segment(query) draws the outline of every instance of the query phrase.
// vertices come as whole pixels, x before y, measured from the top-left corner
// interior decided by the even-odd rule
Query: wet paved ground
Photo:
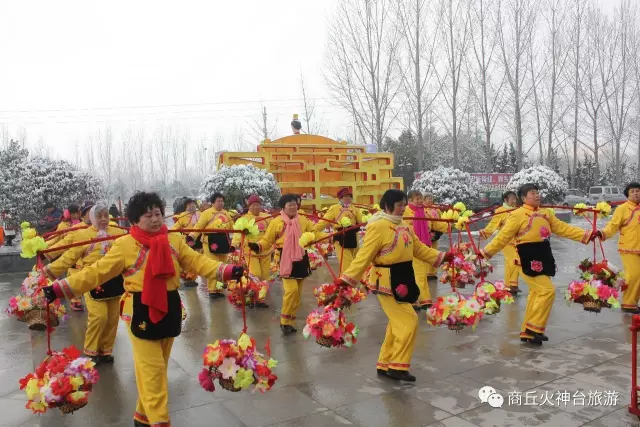
[[[174,344],[169,372],[172,426],[246,426],[309,427],[350,425],[372,427],[394,426],[401,427],[426,426],[449,427],[492,426],[569,426],[620,427],[640,424],[636,418],[628,415],[631,361],[629,318],[618,311],[589,314],[576,305],[570,307],[565,304],[562,290],[577,274],[574,269],[580,260],[592,254],[592,248],[554,238],[554,250],[560,270],[554,281],[558,290],[547,332],[551,340],[541,348],[532,348],[520,343],[518,334],[527,297],[522,296],[511,306],[504,306],[500,314],[483,320],[475,332],[465,330],[457,334],[446,329],[430,327],[422,318],[411,370],[419,380],[414,384],[402,384],[376,377],[375,364],[387,321],[374,296],[352,310],[351,315],[361,329],[360,339],[352,349],[326,349],[303,339],[301,334],[284,338],[279,331],[278,314],[282,291],[279,282],[272,289],[270,310],[253,310],[248,313],[249,332],[262,347],[271,336],[273,356],[280,362],[275,371],[279,378],[273,390],[265,394],[230,393],[218,388],[213,394],[202,390],[196,380],[204,346],[218,338],[236,338],[242,327],[241,314],[223,300],[210,302],[206,294],[197,289],[185,289],[182,293],[188,314],[183,333]],[[128,338],[122,324],[117,339],[114,365],[100,367],[101,378],[88,406],[73,415],[63,417],[56,410],[37,418],[24,408],[25,400],[17,381],[43,359],[46,348],[45,334],[28,332],[22,323],[0,314],[0,425],[8,427],[73,427],[88,426],[130,427],[137,394]],[[53,335],[53,348],[60,349],[70,344],[82,348],[86,314],[73,313],[66,324],[58,328]],[[329,279],[323,267],[306,284],[298,325],[302,329],[304,317],[315,307],[311,287]],[[18,288],[24,275],[0,275],[0,301],[6,301]],[[502,408],[493,408],[478,398],[478,391],[485,385],[491,386],[505,398]],[[612,263],[621,265],[613,242],[607,242],[606,247]],[[497,267],[493,277],[502,276],[502,257],[496,257],[492,263]],[[509,401],[509,393],[521,392],[521,405]],[[447,287],[432,282],[432,292],[447,293]]]

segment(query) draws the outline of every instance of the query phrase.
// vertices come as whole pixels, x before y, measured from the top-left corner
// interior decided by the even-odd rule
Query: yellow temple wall
[[[218,167],[242,164],[250,164],[267,170],[273,174],[280,187],[283,194],[293,193],[306,195],[302,206],[320,209],[337,203],[336,194],[343,186],[352,188],[355,203],[369,205],[377,203],[384,192],[389,189],[403,189],[403,179],[391,176],[394,166],[394,157],[392,153],[366,153],[366,146],[349,145],[343,141],[335,141],[320,135],[290,135],[273,141],[266,140],[258,146],[256,152],[223,152],[218,155]]]

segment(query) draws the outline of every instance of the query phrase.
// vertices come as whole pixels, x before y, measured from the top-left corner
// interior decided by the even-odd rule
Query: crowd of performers
[[[312,273],[307,251],[299,244],[303,233],[312,233],[317,242],[333,235],[340,266],[336,284],[358,287],[365,272],[369,270],[368,286],[375,294],[389,321],[377,364],[377,374],[395,380],[416,381],[409,371],[418,325],[418,313],[432,305],[428,282],[441,264],[452,261],[454,253],[438,251],[438,241],[450,226],[438,220],[441,214],[430,195],[412,191],[408,195],[399,190],[387,190],[379,202],[379,210],[363,224],[362,211],[354,204],[351,189],[343,189],[337,194],[339,203],[316,217],[302,212],[300,196],[289,194],[280,197],[277,214],[266,212],[259,196],[248,197],[246,211],[237,217],[225,209],[223,194],[215,193],[207,204],[198,208],[195,200],[186,200],[184,212],[175,216],[173,228],[182,232],[170,232],[165,224],[163,200],[155,193],[138,193],[129,200],[126,215],[131,225],[127,232],[111,222],[106,205],[86,203],[78,209],[71,207],[65,226],[71,229],[52,248],[97,238],[98,242],[48,254],[50,262],[44,270],[55,282],[43,289],[48,300],[67,299],[77,305],[83,294],[89,315],[84,350],[97,364],[113,362],[112,352],[119,317],[126,323],[133,350],[138,398],[134,426],[169,426],[167,366],[173,342],[181,331],[182,309],[178,291],[181,272],[188,283],[197,275],[205,282],[211,299],[223,298],[224,288],[219,284],[242,278],[245,267],[228,263],[229,255],[237,249],[245,253],[250,273],[263,280],[268,279],[273,258],[279,259],[279,274],[283,287],[280,324],[283,334],[295,334],[301,295],[305,288],[304,282]],[[505,282],[514,294],[518,293],[519,277],[530,287],[520,335],[522,342],[539,345],[548,340],[545,329],[554,300],[555,288],[551,280],[556,269],[548,238],[552,233],[585,244],[598,239],[607,240],[620,233],[619,246],[628,285],[624,295],[623,311],[639,314],[640,279],[640,183],[630,183],[624,191],[628,201],[617,208],[612,218],[603,230],[584,229],[570,225],[558,219],[551,210],[542,208],[538,186],[528,183],[515,192],[505,192],[503,205],[480,235],[487,238],[497,231],[497,236],[476,254],[488,260],[502,251],[505,258]],[[234,221],[243,216],[257,221],[259,233],[250,237],[232,233]],[[363,242],[359,245],[357,230],[361,225],[365,230]],[[262,299],[257,306],[267,308],[268,304]]]

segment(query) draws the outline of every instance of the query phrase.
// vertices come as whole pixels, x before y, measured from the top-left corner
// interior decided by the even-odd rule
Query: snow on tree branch
[[[441,166],[432,171],[425,171],[413,184],[412,189],[432,194],[434,198],[434,202],[440,204],[453,204],[460,201],[470,206],[478,199],[480,190],[478,186],[469,173],[466,173],[458,169],[443,167]]]
[[[218,170],[209,175],[201,184],[199,192],[199,198],[206,199],[216,192],[222,192],[225,196],[225,205],[231,209],[235,208],[239,204],[244,207],[246,197],[255,194],[259,195],[263,200],[265,207],[270,208],[276,205],[281,193],[273,174],[252,165],[235,165],[231,166],[223,166]]]
[[[540,190],[540,194],[544,203],[553,204],[562,203],[568,189],[568,183],[564,178],[546,166],[536,166],[522,170],[515,174],[508,183],[509,190],[517,191],[519,187],[525,184],[530,183],[536,184]]]

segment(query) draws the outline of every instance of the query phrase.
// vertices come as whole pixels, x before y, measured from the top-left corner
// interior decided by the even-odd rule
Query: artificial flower
[[[203,368],[199,374],[198,375],[198,381],[204,390],[208,391],[209,392],[214,392],[215,390],[215,386],[213,382],[213,378],[207,368]]]
[[[255,380],[252,369],[245,370],[244,368],[240,368],[237,373],[234,383],[234,387],[242,389],[245,389],[249,387],[254,383]]]
[[[551,234],[550,230],[546,227],[541,227],[540,230],[540,236],[544,239],[548,239],[551,235]]]
[[[343,228],[347,228],[352,226],[352,221],[347,217],[342,217],[339,222],[340,226]]]
[[[228,379],[235,377],[237,373],[240,368],[233,359],[229,358],[225,358],[222,364],[218,369],[220,372],[223,378]]]

